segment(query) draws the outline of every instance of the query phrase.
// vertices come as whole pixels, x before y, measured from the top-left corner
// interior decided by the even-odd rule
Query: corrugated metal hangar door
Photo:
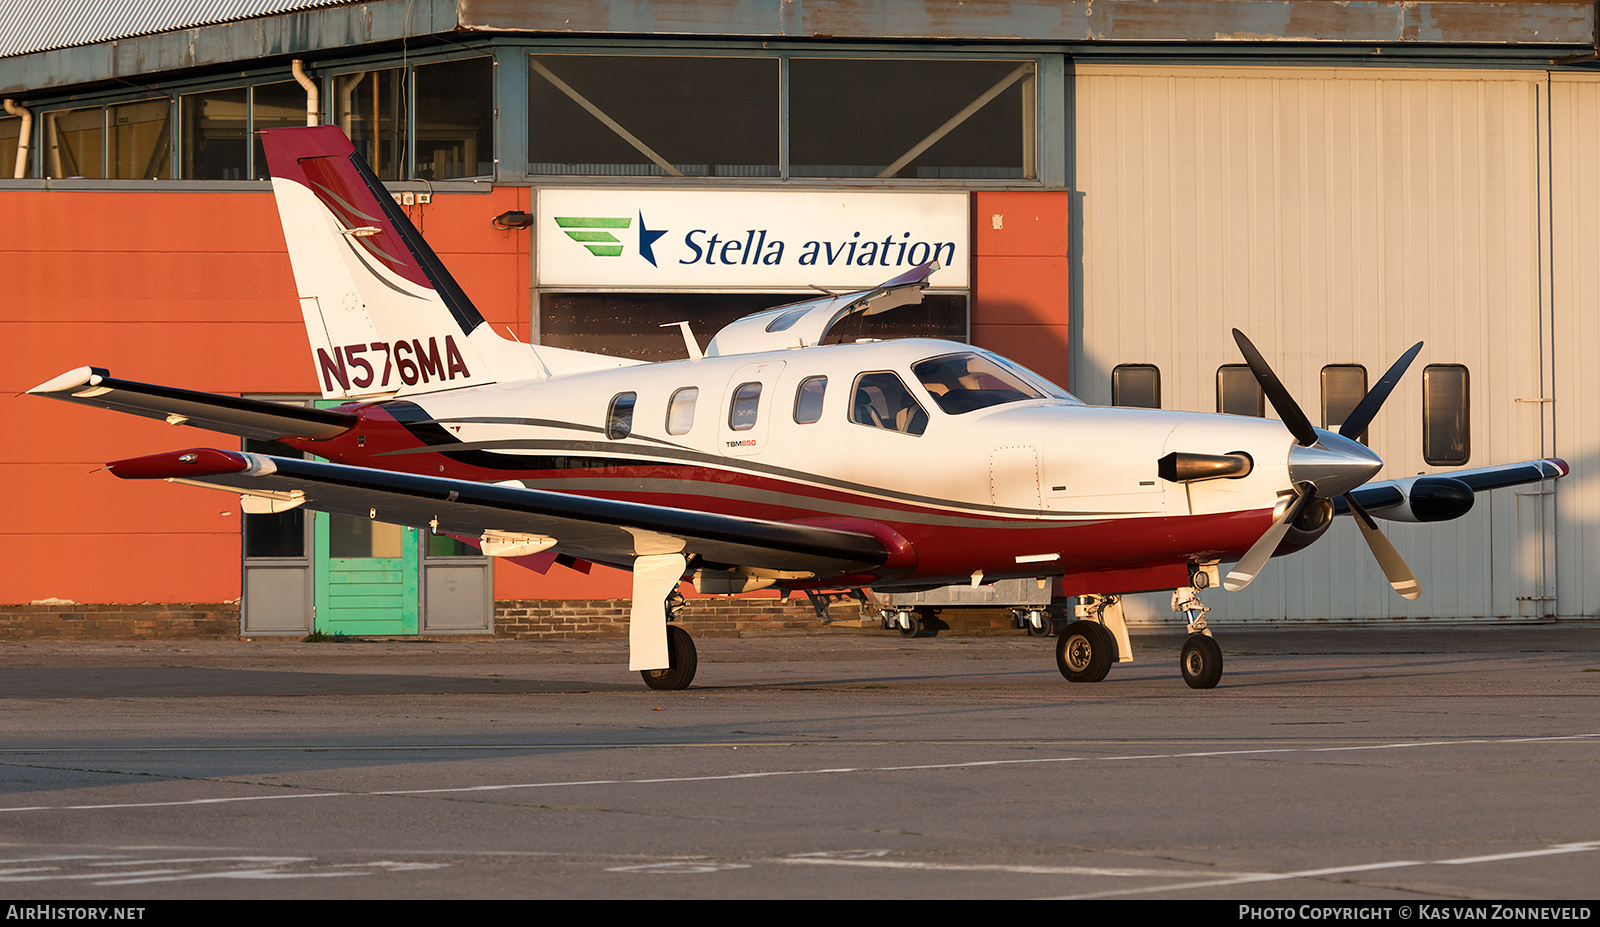
[[[1157,367],[1163,408],[1217,411],[1224,366],[1242,362],[1228,331],[1236,326],[1249,335],[1315,421],[1341,374],[1363,374],[1370,385],[1415,341],[1427,345],[1369,431],[1369,443],[1387,462],[1380,479],[1556,455],[1555,387],[1563,356],[1577,358],[1580,308],[1589,307],[1584,345],[1593,340],[1600,274],[1595,248],[1600,189],[1592,163],[1600,106],[1589,83],[1583,137],[1562,142],[1590,155],[1587,206],[1564,205],[1570,254],[1551,247],[1550,86],[1546,72],[1082,66],[1074,73],[1074,186],[1080,224],[1073,387],[1090,403],[1111,403],[1112,370],[1128,363]],[[1289,620],[1534,618],[1560,614],[1595,614],[1596,605],[1566,597],[1589,570],[1584,560],[1557,554],[1556,501],[1549,484],[1484,494],[1466,517],[1438,525],[1382,524],[1425,588],[1411,603],[1393,595],[1349,519],[1342,519],[1309,551],[1277,559],[1247,591],[1205,594],[1221,620]],[[1467,385],[1449,446],[1440,443],[1442,413],[1424,414],[1424,372],[1440,385],[1453,376]],[[1588,285],[1582,302],[1563,312],[1551,291],[1557,256]],[[1570,548],[1595,531],[1592,504],[1581,514],[1564,510],[1560,542]],[[1151,595],[1129,603],[1130,620],[1171,620],[1166,597]],[[1561,490],[1575,499],[1593,465],[1568,443],[1565,450],[1578,469]],[[1594,432],[1571,418],[1590,402],[1564,411],[1566,434]],[[1573,371],[1593,395],[1600,382],[1592,370]]]

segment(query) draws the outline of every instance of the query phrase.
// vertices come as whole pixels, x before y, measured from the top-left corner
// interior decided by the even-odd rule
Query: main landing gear
[[[697,668],[697,652],[691,636],[679,626],[668,623],[666,629],[669,666],[664,669],[641,670],[640,674],[647,687],[656,690],[683,690],[691,684]],[[664,606],[667,620],[671,621],[685,602],[680,593],[674,588],[665,599]]]
[[[1057,666],[1063,677],[1072,682],[1098,682],[1104,679],[1113,663],[1132,661],[1131,650],[1119,595],[1081,595],[1076,611],[1078,618],[1061,632],[1056,648]],[[1199,590],[1209,588],[1215,576],[1216,564],[1199,564],[1191,570],[1191,585],[1175,589],[1172,596],[1172,610],[1186,615],[1188,636],[1181,650],[1180,670],[1186,685],[1196,689],[1210,689],[1216,687],[1224,670],[1221,649],[1210,635],[1205,618],[1209,608],[1198,600]]]
[[[665,669],[645,670],[639,672],[648,687],[655,690],[683,690],[691,684],[697,668],[697,652],[691,636],[684,630],[674,625],[668,625],[667,630],[668,641],[669,667]]]

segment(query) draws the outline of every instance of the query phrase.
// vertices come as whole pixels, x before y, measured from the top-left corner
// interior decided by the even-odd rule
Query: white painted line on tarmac
[[[1011,765],[1088,762],[1123,762],[1170,759],[1221,758],[1450,746],[1595,741],[1600,733],[1490,739],[1471,739],[1316,747],[1269,748],[1096,756],[1039,757],[1003,760],[972,760],[933,764],[786,770],[631,779],[560,780],[541,782],[376,791],[338,791],[244,796],[151,802],[0,807],[0,812],[105,810],[216,805],[239,802],[344,797],[384,796],[415,796],[480,793],[549,788],[665,784],[745,780],[781,777],[943,770]]]
[[[1053,900],[1077,900],[1155,894],[1164,892],[1288,880],[1432,865],[1462,865],[1542,856],[1563,855],[1600,849],[1600,840],[1580,843],[1558,844],[1538,850],[1441,860],[1426,861],[1404,860],[1278,873],[1263,873],[1223,879],[1209,879],[1156,886],[1122,889],[1057,897]]]

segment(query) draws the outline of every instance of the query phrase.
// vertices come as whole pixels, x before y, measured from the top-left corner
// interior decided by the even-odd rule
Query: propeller
[[[1250,548],[1223,581],[1229,591],[1242,589],[1255,579],[1306,505],[1315,499],[1342,496],[1351,511],[1371,552],[1394,590],[1406,599],[1416,599],[1422,590],[1411,569],[1350,493],[1382,469],[1381,458],[1353,439],[1364,432],[1422,347],[1421,341],[1402,355],[1364,396],[1335,433],[1315,428],[1256,348],[1242,332],[1235,328],[1232,333],[1247,363],[1269,401],[1298,444],[1289,451],[1289,472],[1294,494],[1276,515],[1271,526]]]

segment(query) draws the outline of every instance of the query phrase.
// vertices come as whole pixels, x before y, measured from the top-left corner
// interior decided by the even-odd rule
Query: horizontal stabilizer
[[[168,387],[113,378],[104,368],[82,367],[65,373],[29,390],[30,394],[98,407],[244,437],[271,440],[293,437],[326,439],[353,427],[358,420],[355,414],[336,410],[308,408],[286,404]]]

